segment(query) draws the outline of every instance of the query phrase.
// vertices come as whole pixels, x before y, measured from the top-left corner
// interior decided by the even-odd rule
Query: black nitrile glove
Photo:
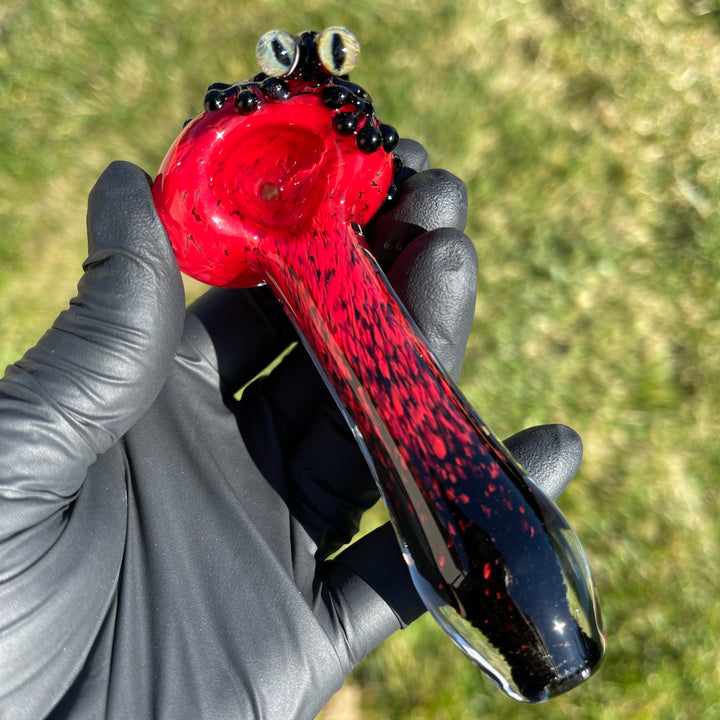
[[[147,177],[134,165],[111,164],[89,196],[89,255],[77,297],[38,344],[0,380],[0,715],[10,720],[52,718],[130,718],[134,720],[242,718],[313,718],[366,652],[423,612],[391,530],[383,526],[329,561],[325,558],[353,536],[360,514],[378,498],[360,452],[305,351],[297,344],[271,373],[242,389],[297,338],[279,305],[266,288],[210,291],[185,313],[181,279],[172,251],[154,210]],[[407,180],[398,203],[375,223],[371,244],[397,249],[412,240],[389,274],[441,362],[457,378],[473,315],[477,258],[463,231],[467,204],[461,183],[444,172],[426,171],[427,157],[419,145],[405,141],[399,149],[416,173]],[[547,426],[522,432],[507,445],[538,483],[557,496],[576,472],[582,451],[578,436],[565,427]]]

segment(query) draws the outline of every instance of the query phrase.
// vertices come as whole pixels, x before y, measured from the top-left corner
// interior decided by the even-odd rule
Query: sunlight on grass
[[[583,541],[596,574],[608,632],[609,653],[599,675],[574,692],[540,707],[517,706],[493,689],[426,618],[392,638],[358,667],[334,711],[353,719],[586,718],[594,720],[720,718],[720,586],[715,559],[719,542],[720,400],[720,219],[716,199],[720,191],[720,8],[715,0],[610,3],[579,0],[501,0],[483,5],[446,0],[402,0],[343,4],[309,0],[302,10],[280,1],[194,3],[147,0],[104,3],[7,1],[0,9],[0,206],[3,234],[0,251],[0,362],[9,363],[36,340],[73,294],[83,260],[85,199],[99,173],[114,158],[132,160],[152,174],[184,120],[199,111],[207,84],[254,75],[253,47],[259,34],[274,27],[295,31],[345,23],[359,36],[363,49],[355,78],[372,92],[380,118],[427,145],[434,164],[445,167],[467,182],[470,200],[468,232],[477,245],[480,261],[478,309],[460,387],[501,437],[535,423],[566,422],[582,433],[586,447],[584,466],[561,504]],[[367,523],[384,519],[377,509]]]

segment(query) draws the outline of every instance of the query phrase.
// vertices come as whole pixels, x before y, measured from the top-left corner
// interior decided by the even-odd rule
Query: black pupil
[[[331,49],[332,60],[336,71],[340,71],[342,68],[345,60],[346,48],[343,42],[341,35],[337,33],[332,34]]]
[[[271,45],[273,54],[279,63],[289,68],[291,65],[291,60],[289,52],[283,44],[278,39],[273,39]]]

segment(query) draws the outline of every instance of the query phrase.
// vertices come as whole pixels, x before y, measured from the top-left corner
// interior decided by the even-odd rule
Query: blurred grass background
[[[364,661],[322,715],[328,720],[527,718],[649,719],[720,718],[720,583],[717,566],[719,544],[720,380],[720,219],[716,199],[720,190],[720,6],[717,0],[489,0],[485,3],[447,0],[306,1],[303,8],[285,1],[90,0],[2,0],[0,14],[0,361],[5,366],[33,344],[73,294],[83,258],[85,199],[99,173],[114,158],[132,160],[152,174],[186,118],[198,113],[207,84],[254,75],[254,42],[268,28],[299,30],[343,23],[359,36],[363,50],[353,79],[370,90],[382,120],[426,144],[434,164],[452,171],[467,183],[470,199],[468,231],[479,249],[480,277],[477,316],[460,387],[501,437],[535,423],[565,421],[582,433],[587,449],[579,476],[560,503],[580,536],[594,567],[607,625],[609,652],[599,675],[567,695],[536,708],[514,704],[489,685],[428,620],[396,635]]]

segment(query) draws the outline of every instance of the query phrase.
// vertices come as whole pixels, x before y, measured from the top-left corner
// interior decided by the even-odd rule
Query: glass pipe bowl
[[[364,225],[383,203],[392,182],[393,156],[384,152],[368,154],[357,152],[354,136],[337,136],[329,125],[334,114],[313,94],[300,94],[252,115],[239,115],[231,102],[190,122],[167,153],[154,184],[156,204],[183,271],[207,284],[229,287],[249,287],[266,281],[257,264],[263,262],[257,247],[271,231],[301,235],[323,207],[321,212],[340,217],[343,221]]]

